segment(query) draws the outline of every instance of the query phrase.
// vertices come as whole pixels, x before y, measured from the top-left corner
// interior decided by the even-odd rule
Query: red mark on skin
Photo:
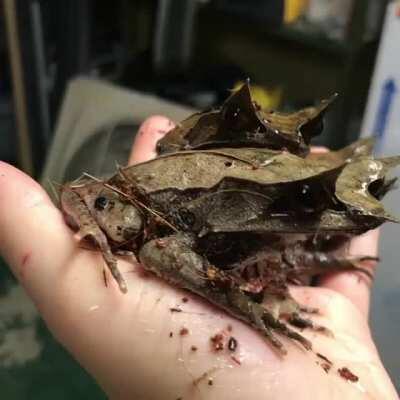
[[[28,252],[24,254],[21,261],[20,274],[21,279],[24,279],[26,274],[26,268],[31,257],[31,252]]]
[[[134,272],[141,278],[145,279],[150,277],[151,276],[144,268],[141,264],[137,264],[136,266],[135,264],[135,268],[133,272]]]
[[[179,331],[180,336],[184,336],[188,335],[189,331],[187,328],[183,327],[182,329],[181,327],[180,333]]]
[[[23,256],[22,261],[22,266],[25,266],[27,263],[29,259],[31,254],[29,253],[27,253]]]

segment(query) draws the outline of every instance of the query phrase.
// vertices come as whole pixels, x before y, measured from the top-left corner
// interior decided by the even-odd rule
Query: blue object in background
[[[395,80],[392,78],[388,78],[384,83],[382,89],[382,93],[378,108],[373,131],[373,135],[378,139],[378,147],[382,142],[385,134],[389,119],[390,112],[397,92],[397,88]]]

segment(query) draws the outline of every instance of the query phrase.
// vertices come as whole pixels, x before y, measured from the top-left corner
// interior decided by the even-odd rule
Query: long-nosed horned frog
[[[70,226],[79,231],[81,238],[89,238],[101,252],[108,267],[123,293],[128,288],[117,266],[116,255],[121,251],[132,251],[145,268],[174,285],[192,291],[255,328],[265,335],[276,349],[284,353],[285,349],[275,333],[287,336],[310,350],[312,343],[290,326],[307,327],[323,330],[304,315],[316,311],[299,305],[289,294],[288,284],[303,284],[315,276],[336,271],[351,270],[368,273],[362,265],[367,256],[351,257],[340,251],[351,237],[376,227],[388,220],[396,220],[384,210],[380,200],[396,181],[386,177],[389,170],[400,163],[400,157],[375,158],[371,155],[372,141],[361,140],[341,150],[319,154],[309,153],[309,140],[323,130],[322,117],[332,99],[291,114],[264,111],[252,101],[248,84],[227,99],[220,109],[193,115],[176,127],[158,143],[159,156],[152,160],[118,170],[111,179],[103,180],[88,177],[64,185],[61,190],[61,208]]]

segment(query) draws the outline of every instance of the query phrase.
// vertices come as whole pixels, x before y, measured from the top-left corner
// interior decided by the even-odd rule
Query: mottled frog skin
[[[247,84],[228,99],[220,109],[194,116],[185,121],[159,142],[159,155],[156,159],[118,170],[114,176],[106,180],[89,177],[64,185],[61,191],[61,207],[67,222],[83,238],[90,238],[100,250],[109,269],[123,293],[128,290],[124,279],[118,269],[116,256],[121,252],[132,251],[145,268],[177,287],[188,289],[218,306],[260,331],[281,354],[286,352],[277,334],[281,334],[301,343],[307,349],[311,349],[311,343],[291,326],[325,331],[323,327],[315,325],[306,315],[317,311],[300,305],[289,295],[288,284],[303,284],[315,276],[335,271],[352,270],[368,273],[362,267],[363,261],[372,259],[361,255],[349,258],[342,250],[350,238],[376,227],[388,220],[395,221],[385,210],[379,200],[392,187],[395,180],[386,177],[389,170],[400,163],[400,157],[376,159],[371,155],[372,141],[361,140],[339,151],[320,154],[309,154],[308,141],[322,130],[322,115],[330,101],[292,114],[264,112],[252,102]]]

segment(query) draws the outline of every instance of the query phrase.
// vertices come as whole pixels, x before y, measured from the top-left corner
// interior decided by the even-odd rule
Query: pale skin
[[[128,294],[122,294],[110,277],[105,288],[102,274],[103,262],[100,254],[80,248],[70,229],[65,224],[61,214],[38,184],[16,169],[0,162],[0,251],[14,273],[33,300],[53,334],[97,381],[111,399],[311,399],[398,399],[396,393],[376,350],[367,321],[369,308],[370,284],[356,273],[339,273],[321,279],[318,287],[293,288],[293,294],[300,303],[320,309],[320,315],[312,317],[335,333],[333,338],[316,332],[303,332],[313,343],[314,352],[308,352],[284,338],[280,338],[289,353],[284,357],[276,353],[260,334],[190,293],[176,289],[149,275],[144,275],[138,265],[126,258],[119,261],[119,266],[127,282]],[[143,124],[136,139],[129,162],[133,164],[154,157],[155,142],[174,125],[164,117],[152,117]],[[372,231],[353,241],[349,250],[351,254],[377,256],[378,231]],[[212,350],[210,338],[222,330],[227,338],[233,335],[239,344],[233,353],[226,348],[218,352]],[[318,363],[317,351],[334,362],[328,374]],[[353,383],[342,378],[337,371],[345,366],[360,379]],[[170,308],[179,308],[183,312],[171,312]],[[371,271],[375,270],[375,265],[369,264]]]

